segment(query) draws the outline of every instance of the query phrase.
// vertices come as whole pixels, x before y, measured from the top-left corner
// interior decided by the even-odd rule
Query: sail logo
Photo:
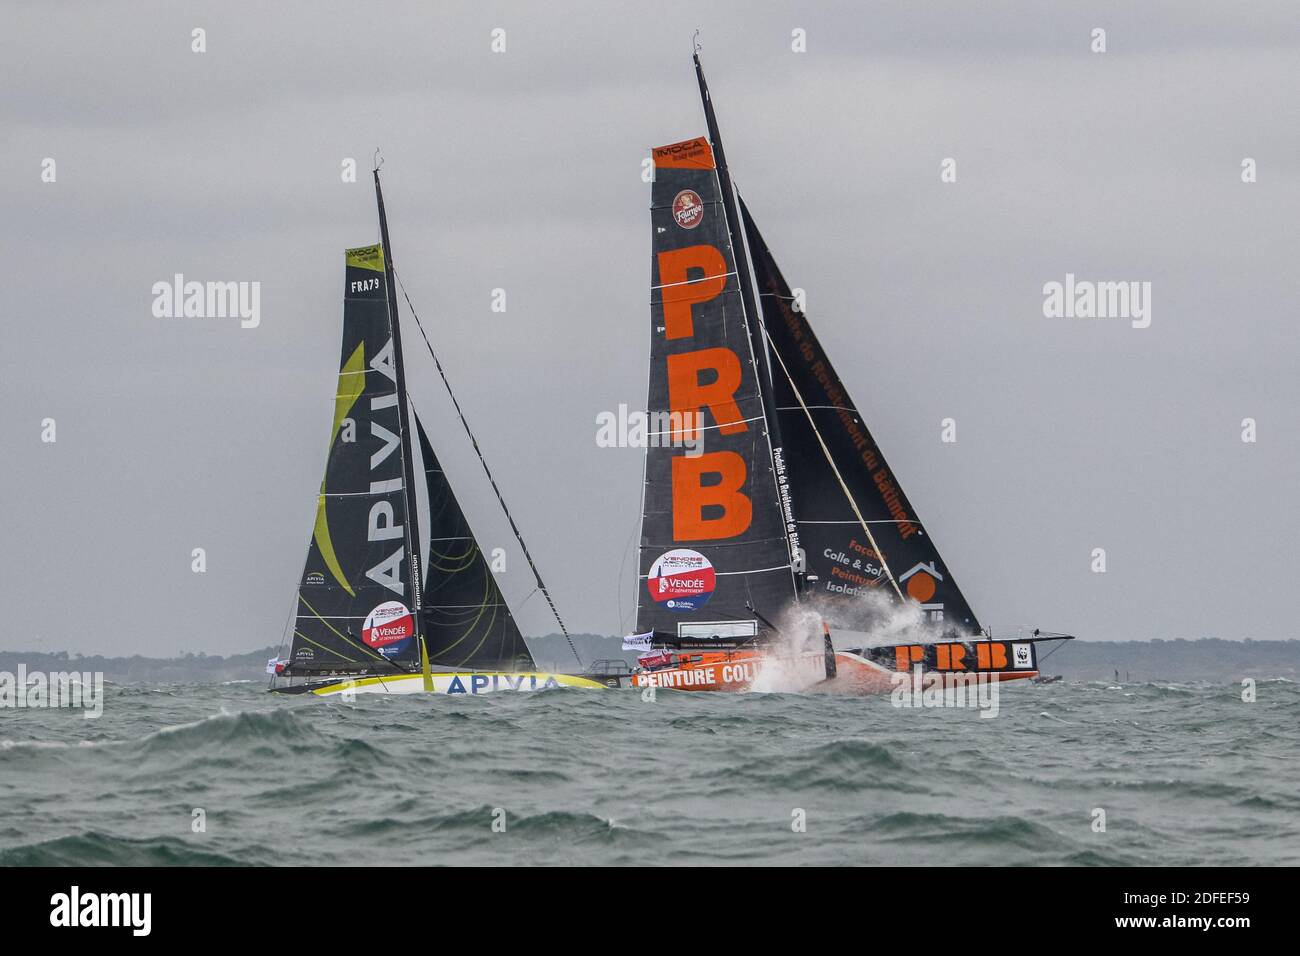
[[[365,620],[362,632],[362,638],[365,644],[373,648],[382,648],[414,636],[415,632],[413,614],[402,602],[391,601],[380,604],[369,612]]]
[[[371,436],[380,440],[383,445],[370,456],[370,494],[396,496],[392,498],[381,498],[372,504],[367,521],[367,542],[397,541],[397,546],[387,557],[366,571],[366,577],[405,597],[405,584],[402,579],[402,565],[405,558],[405,527],[397,519],[394,502],[402,503],[403,479],[400,469],[401,458],[392,459],[393,453],[401,447],[400,435],[386,427],[373,417],[376,412],[393,409],[393,418],[398,419],[398,397],[396,392],[372,395],[370,402],[372,417],[370,424]],[[395,386],[397,381],[393,341],[391,337],[369,364],[370,368],[380,373]],[[375,480],[374,472],[391,459],[389,468],[398,467],[397,475],[391,479]]]
[[[715,570],[708,558],[696,551],[689,549],[674,549],[663,554],[653,562],[647,580],[647,587],[653,601],[675,611],[691,611],[703,606],[713,594],[716,584]]]
[[[944,620],[944,605],[942,601],[934,601],[938,588],[938,584],[945,579],[938,570],[935,561],[927,563],[918,563],[898,577],[898,583],[905,587],[908,596],[915,601],[925,613],[928,620],[938,622]]]
[[[748,531],[753,519],[753,503],[746,491],[750,476],[745,458],[735,450],[724,449],[691,457],[681,455],[671,458],[673,540],[685,542],[736,538]],[[735,350],[722,345],[668,353],[665,357],[668,403],[671,411],[699,416],[706,407],[716,423],[714,434],[720,438],[747,433],[749,420],[742,412],[736,396],[742,392],[746,367]],[[729,273],[727,261],[718,248],[708,243],[657,253],[664,337],[669,342],[695,338],[695,307],[713,302],[725,291]],[[717,321],[722,317],[717,305],[702,320]]]
[[[691,189],[684,189],[677,194],[672,203],[672,215],[678,226],[684,229],[694,229],[703,221],[704,205],[698,193]]]
[[[153,284],[151,291],[153,295],[152,314],[158,318],[239,318],[242,328],[256,328],[260,323],[260,281],[186,281],[182,273],[176,273],[172,282],[160,281]]]

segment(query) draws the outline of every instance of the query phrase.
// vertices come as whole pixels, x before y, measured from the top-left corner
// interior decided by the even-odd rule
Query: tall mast
[[[414,502],[415,479],[412,446],[414,432],[410,425],[403,357],[392,254],[378,167],[373,172],[384,260],[387,299],[392,340],[400,431],[405,507],[405,542],[411,579],[411,607],[418,643],[424,648],[423,628],[419,611],[422,603],[420,556],[417,543],[421,541],[417,524],[418,517]]]
[[[767,348],[762,329],[763,319],[757,308],[746,244],[737,207],[735,194],[711,98],[702,69],[697,46],[693,59],[709,136],[715,160],[729,236],[735,263],[756,371],[778,493],[778,504],[787,527],[786,533],[793,573],[798,537],[793,518],[793,507],[784,457],[778,417],[772,392]]]

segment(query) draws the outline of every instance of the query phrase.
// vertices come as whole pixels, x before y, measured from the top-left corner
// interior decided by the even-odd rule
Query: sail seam
[[[691,427],[684,427],[662,431],[656,431],[646,432],[647,436],[672,436],[700,431],[714,430],[740,424],[745,424],[762,420],[762,415],[749,418],[740,419],[708,425],[698,425]]]
[[[845,519],[829,520],[811,520],[797,519],[800,524],[826,524],[830,525],[847,524],[855,525],[864,523],[869,524],[908,524],[919,525],[919,521],[913,517],[908,519],[876,519],[868,520],[864,522],[856,520]]]
[[[848,411],[858,415],[856,408],[849,406],[821,405],[814,405],[812,406],[778,406],[778,411],[801,411],[805,409],[817,410]]]
[[[657,285],[651,284],[651,291],[661,289],[702,283],[713,279],[737,276],[737,272],[733,270],[720,274],[702,277],[698,279],[690,279],[679,282]]]
[[[714,570],[715,577],[738,575],[743,575],[763,573],[774,571],[784,571],[789,569],[789,565],[784,564],[772,567],[725,572]],[[649,579],[650,575],[638,574],[638,579]]]

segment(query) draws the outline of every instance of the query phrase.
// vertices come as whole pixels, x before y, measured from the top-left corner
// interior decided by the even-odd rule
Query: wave
[[[779,759],[764,757],[733,766],[719,776],[727,782],[720,792],[748,791],[753,786],[799,790],[821,788],[833,791],[857,791],[865,789],[886,789],[903,793],[931,793],[930,788],[924,784],[924,777],[882,745],[855,738],[834,741]]]
[[[0,865],[29,867],[36,866],[231,866],[246,865],[248,861],[197,847],[193,843],[177,838],[129,839],[95,831],[87,831],[42,842],[0,850]]]

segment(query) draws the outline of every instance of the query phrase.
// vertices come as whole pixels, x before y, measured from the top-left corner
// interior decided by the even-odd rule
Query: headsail
[[[705,622],[756,622],[751,606],[772,620],[796,597],[789,548],[777,490],[759,380],[711,144],[701,138],[654,149],[651,351],[648,399],[651,432],[646,453],[639,565],[637,629],[673,635],[710,636],[688,626]]]
[[[978,621],[907,498],[816,337],[804,313],[795,309],[792,293],[742,199],[741,211],[773,358],[773,391],[798,512],[797,519],[809,575],[808,594],[853,603],[869,593],[882,593],[897,601],[904,594],[918,602],[930,620],[941,621],[972,635],[981,629]],[[847,621],[837,622],[852,628],[851,610]]]
[[[413,665],[419,659],[410,555],[407,545],[408,509],[397,372],[401,358],[391,330],[383,246],[375,245],[347,250],[342,351],[327,464],[319,495],[313,535],[299,589],[288,673],[299,675],[330,672],[388,671]]]
[[[498,586],[490,565],[478,544],[417,416],[415,420],[420,461],[424,470],[428,512],[424,526],[428,528],[423,599],[420,616],[429,658],[434,667],[487,669],[506,666],[531,671],[536,665]]]

